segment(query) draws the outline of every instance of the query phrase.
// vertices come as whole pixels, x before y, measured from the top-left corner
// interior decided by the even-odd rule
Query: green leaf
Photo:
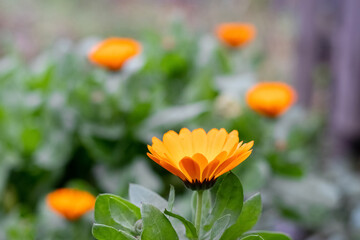
[[[167,201],[161,197],[161,196],[154,192],[146,188],[136,184],[130,184],[129,191],[129,195],[130,201],[136,205],[136,206],[141,207],[141,204],[151,204],[157,208],[163,211],[168,205]]]
[[[177,234],[174,229],[167,217],[158,209],[156,207],[149,204],[144,204],[143,202],[141,211],[143,222],[143,230],[141,236],[141,240],[169,240],[169,239],[173,240],[177,240],[178,238]]]
[[[118,196],[111,194],[102,194],[97,197],[95,205],[95,212],[94,214],[96,222],[102,224],[107,225],[113,227],[117,229],[121,229],[127,231],[128,229],[121,224],[121,218],[116,215],[118,204],[122,204],[123,209],[131,212],[123,212],[127,215],[132,215],[138,219],[142,218],[141,217],[140,209],[131,203],[124,199]],[[114,209],[115,213],[111,213]],[[113,209],[110,209],[111,204]],[[113,202],[116,200],[117,202]],[[112,217],[116,217],[115,219]]]
[[[95,223],[93,226],[92,231],[93,236],[98,240],[136,240],[136,238],[127,233],[109,226],[104,225]]]
[[[274,172],[280,175],[299,178],[303,176],[304,176],[304,162],[291,162],[287,159],[290,157],[282,153],[275,152],[273,153],[268,154],[267,158],[270,165],[273,171]]]
[[[195,227],[192,223],[181,216],[174,213],[170,212],[165,209],[164,213],[181,221],[183,224],[185,228],[186,232],[186,237],[190,239],[197,239],[197,232]]]
[[[206,226],[203,228],[206,230],[210,230],[215,221],[220,218],[226,215],[226,214],[230,214],[231,218],[230,219],[230,224],[234,223],[240,214],[241,212],[244,198],[243,193],[243,189],[240,181],[237,176],[230,172],[225,177],[221,183],[216,194],[215,203],[207,222]]]
[[[216,221],[211,229],[210,238],[210,240],[219,240],[222,235],[226,229],[230,221],[231,216],[229,215],[231,214],[227,214]]]
[[[243,238],[240,239],[242,240],[263,240],[265,239],[258,235],[250,235],[248,236],[247,236]]]
[[[170,189],[168,203],[168,208],[171,213],[172,210],[174,205],[175,197],[175,190],[173,186],[171,185],[170,184]]]
[[[251,230],[251,229],[257,222],[260,217],[262,209],[261,197],[262,196],[258,193],[251,197],[246,201],[245,202],[243,206],[242,211],[235,224],[234,224],[224,232],[223,237],[222,235],[221,240],[231,240],[236,239],[241,236],[244,232]]]
[[[41,140],[42,136],[42,135],[39,129],[37,128],[26,128],[22,131],[21,136],[21,138],[24,151],[29,154],[36,150]]]
[[[258,235],[264,239],[265,240],[291,240],[291,238],[285,234],[276,232],[262,231],[258,231],[254,232],[250,232],[245,236]]]
[[[111,197],[109,201],[109,204],[111,216],[116,222],[129,229],[132,230],[134,225],[136,221],[140,219],[141,217],[140,209],[139,208],[123,199],[115,198]]]

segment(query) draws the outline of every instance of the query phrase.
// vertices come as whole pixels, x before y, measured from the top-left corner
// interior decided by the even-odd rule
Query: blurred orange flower
[[[282,114],[296,101],[297,95],[294,89],[290,86],[284,83],[280,82],[263,82],[257,84],[247,92],[246,99],[249,106],[255,111],[259,113],[268,117],[276,117]]]
[[[109,38],[94,46],[91,50],[88,55],[89,60],[95,64],[102,66],[110,70],[115,71],[121,69],[124,63],[128,60],[141,52],[141,45],[136,41],[132,39],[128,38]]]
[[[47,204],[50,208],[64,217],[68,220],[75,220],[79,218],[84,214],[93,209],[95,204],[95,197],[88,192],[74,189],[65,188],[61,188],[52,192],[47,195],[46,200]]]
[[[250,42],[255,38],[256,32],[255,26],[251,24],[247,23],[224,23],[219,25],[218,25],[216,29],[216,34],[219,39],[224,43],[231,47],[239,47],[244,45]]]
[[[152,146],[148,145],[149,152],[147,155],[158,164],[181,179],[187,187],[193,190],[203,190],[212,187],[219,176],[231,170],[248,158],[252,151],[253,141],[246,143],[239,142],[238,132],[235,130],[229,133],[224,129],[212,129],[207,133],[201,128],[191,131],[186,128],[182,128],[179,134],[173,131],[169,131],[163,135],[163,142],[154,136],[152,140]]]

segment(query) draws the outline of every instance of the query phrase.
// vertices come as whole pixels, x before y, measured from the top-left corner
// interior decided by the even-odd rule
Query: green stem
[[[201,223],[202,207],[203,197],[203,191],[201,190],[199,191],[197,191],[197,202],[196,209],[195,222],[198,235],[199,235],[200,231]]]
[[[81,227],[82,223],[81,225],[81,219],[79,219],[77,220],[71,221],[70,223],[72,226],[72,233],[73,239],[79,239],[81,236],[81,230],[80,232],[82,225]]]

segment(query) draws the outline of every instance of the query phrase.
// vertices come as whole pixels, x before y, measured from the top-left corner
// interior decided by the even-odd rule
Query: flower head
[[[94,46],[91,50],[88,55],[89,60],[94,63],[98,65],[102,66],[110,70],[115,71],[121,69],[124,63],[131,58],[140,53],[141,49],[141,45],[136,41],[132,39],[128,38],[109,38]]]
[[[219,39],[224,43],[231,47],[239,47],[244,45],[248,43],[254,39],[256,34],[256,30],[254,26],[254,25],[247,23],[225,23],[218,25],[216,29],[216,34]]]
[[[152,140],[152,145],[147,145],[150,153],[146,154],[153,160],[167,170],[180,178],[184,182],[186,186],[194,190],[206,189],[212,187],[219,176],[233,169],[247,158],[252,152],[253,141],[246,143],[239,142],[238,132],[235,130],[229,133],[224,129],[212,129],[207,133],[201,128],[191,131],[183,127],[178,135],[175,131],[169,131],[163,135],[163,142],[154,136]]]
[[[89,211],[93,209],[95,204],[95,197],[88,192],[74,189],[65,188],[61,188],[52,192],[47,195],[46,200],[47,204],[50,208],[64,217],[69,220],[75,220],[79,218],[84,214]]]
[[[294,89],[290,86],[284,83],[278,82],[263,82],[257,84],[247,92],[246,99],[249,106],[255,111],[259,113],[268,117],[276,117],[282,114],[295,102],[297,97]]]

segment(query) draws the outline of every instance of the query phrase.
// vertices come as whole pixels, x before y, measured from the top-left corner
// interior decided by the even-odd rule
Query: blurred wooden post
[[[318,32],[316,26],[316,18],[317,14],[316,7],[317,6],[316,1],[312,0],[302,0],[298,2],[296,11],[298,12],[299,26],[297,52],[297,62],[295,72],[295,82],[296,88],[298,92],[299,98],[298,100],[301,105],[305,107],[310,107],[312,102],[313,88],[313,77],[314,67],[316,66],[317,58],[317,50]]]
[[[337,37],[334,45],[335,50],[333,66],[335,79],[334,92],[334,105],[332,117],[332,127],[335,143],[339,145],[338,148],[344,148],[338,150],[349,151],[359,151],[358,146],[360,138],[360,12],[360,0],[346,0],[342,1],[343,6],[342,19],[339,31],[333,34]]]

